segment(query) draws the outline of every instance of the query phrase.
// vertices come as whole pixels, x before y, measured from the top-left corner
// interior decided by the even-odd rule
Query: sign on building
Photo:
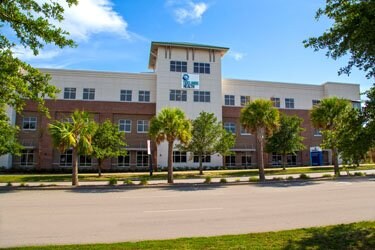
[[[181,88],[188,89],[199,89],[199,75],[197,74],[193,74],[183,73],[181,77]]]

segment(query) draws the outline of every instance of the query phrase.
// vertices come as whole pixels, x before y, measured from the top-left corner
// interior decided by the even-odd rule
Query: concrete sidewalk
[[[66,181],[64,182],[23,182],[23,185],[33,187],[47,186],[66,187],[72,187],[71,182]],[[190,179],[174,179],[174,184],[201,184],[205,181],[205,177],[200,178]],[[108,181],[80,181],[79,184],[81,186],[108,186]],[[285,179],[289,177],[293,177],[293,179],[299,178],[300,174],[288,174],[286,175],[266,175],[266,180],[270,180],[280,178]],[[244,177],[229,177],[225,178],[228,183],[241,182],[248,182],[250,177],[249,175]],[[312,178],[321,178],[325,175],[329,175],[333,176],[333,170],[328,172],[316,173],[307,173],[306,175]],[[353,170],[348,172],[352,174],[359,172],[369,175],[375,175],[375,170]],[[168,184],[166,180],[148,180],[148,185],[155,185]],[[212,178],[210,183],[219,183],[222,178]],[[14,182],[12,185],[13,187],[21,186],[21,183]],[[341,176],[347,176],[347,172],[341,170]],[[0,187],[4,187],[7,186],[7,183],[0,183]],[[140,181],[133,181],[133,185],[139,185]],[[119,180],[117,185],[123,185],[123,181]]]

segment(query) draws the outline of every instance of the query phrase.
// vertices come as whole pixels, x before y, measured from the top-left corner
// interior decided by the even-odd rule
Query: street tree
[[[192,137],[190,142],[186,145],[180,146],[181,150],[192,153],[199,158],[199,169],[201,176],[203,173],[203,157],[217,153],[218,153],[224,156],[230,154],[230,149],[234,146],[235,142],[235,136],[231,133],[227,132],[223,127],[221,122],[218,121],[216,117],[213,113],[209,113],[202,111],[197,118],[192,121]]]
[[[12,126],[9,119],[7,115],[0,112],[0,132],[1,130],[0,137],[0,156],[9,153],[15,155],[19,155],[23,147],[20,144],[17,139],[17,135],[19,131],[18,127]]]
[[[322,100],[319,104],[314,106],[310,114],[310,117],[314,127],[322,130],[323,140],[322,147],[324,148],[331,149],[332,153],[332,159],[334,167],[334,172],[336,176],[339,176],[340,174],[338,162],[338,130],[342,123],[343,117],[351,108],[350,102],[344,99],[336,97],[330,97]]]
[[[186,144],[190,141],[191,137],[191,122],[185,117],[185,113],[179,108],[171,108],[167,107],[162,109],[156,116],[152,118],[150,124],[149,135],[154,139],[157,144],[159,144],[164,141],[167,141],[168,145],[168,183],[173,183],[173,154],[174,144],[177,139],[181,144]]]
[[[275,108],[270,100],[259,99],[248,103],[245,107],[241,110],[240,121],[243,127],[248,130],[255,135],[256,139],[257,148],[258,156],[258,161],[259,177],[260,181],[265,181],[264,162],[264,145],[266,137],[271,135],[279,126],[279,111]]]
[[[319,37],[313,37],[303,41],[305,47],[311,47],[316,51],[323,50],[327,50],[326,56],[335,60],[341,57],[347,56],[349,53],[350,57],[347,66],[340,68],[339,74],[345,73],[349,75],[354,66],[365,72],[368,79],[375,79],[375,1],[371,0],[326,0],[326,6],[317,10],[316,15],[316,19],[325,16],[333,21],[332,26]]]
[[[296,116],[289,116],[281,113],[280,120],[280,125],[278,129],[272,134],[272,136],[267,139],[266,148],[266,152],[270,153],[274,152],[282,155],[283,159],[282,160],[283,169],[285,170],[285,166],[287,165],[287,154],[294,154],[298,151],[305,149],[303,142],[304,138],[300,133],[305,130],[301,126],[303,119]]]
[[[120,132],[118,126],[114,124],[111,121],[107,120],[100,124],[96,130],[94,135],[92,139],[92,145],[93,149],[92,156],[98,160],[98,172],[99,178],[101,175],[102,165],[104,160],[109,158],[121,156],[126,156],[127,152],[125,148],[126,144],[124,140],[125,140],[125,136],[124,132]]]
[[[53,145],[58,148],[61,153],[63,153],[67,150],[72,149],[72,186],[79,186],[78,177],[78,155],[91,155],[93,151],[92,141],[94,135],[97,128],[97,125],[92,118],[90,114],[84,111],[80,111],[76,110],[71,116],[71,121],[55,121],[49,124],[49,132],[52,138]]]

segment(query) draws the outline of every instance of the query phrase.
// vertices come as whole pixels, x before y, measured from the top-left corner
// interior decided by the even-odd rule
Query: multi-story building
[[[56,100],[45,100],[52,119],[67,119],[72,112],[77,109],[91,112],[97,122],[102,122],[107,119],[117,124],[120,130],[126,133],[128,155],[109,160],[105,164],[106,169],[135,169],[147,166],[148,162],[147,147],[149,120],[165,107],[180,107],[191,120],[198,116],[201,111],[212,112],[222,121],[225,128],[236,135],[235,154],[224,158],[217,154],[205,157],[204,166],[229,166],[246,167],[255,166],[257,162],[256,145],[254,136],[242,128],[239,122],[240,109],[248,102],[259,98],[270,99],[280,111],[289,114],[296,114],[304,119],[303,125],[305,130],[302,134],[305,138],[306,149],[288,157],[288,165],[318,165],[331,163],[329,151],[321,151],[319,147],[322,140],[319,130],[314,130],[309,119],[309,113],[313,106],[325,97],[336,96],[345,98],[359,104],[359,85],[327,82],[321,85],[315,85],[231,79],[222,79],[221,60],[229,48],[186,43],[152,42],[151,46],[149,64],[150,73],[124,73],[72,70],[40,69],[52,76],[52,83],[62,90]],[[16,124],[21,128],[20,141],[25,147],[20,157],[13,156],[13,167],[30,167],[41,169],[70,167],[72,163],[71,149],[63,153],[53,148],[51,139],[48,133],[48,124],[51,120],[38,112],[36,104],[29,101],[21,115],[13,115]],[[167,143],[152,146],[153,160],[154,166],[167,166]],[[173,156],[174,166],[198,166],[197,158],[189,154],[175,150]],[[95,167],[96,161],[88,156],[80,156],[79,167]],[[270,153],[267,162],[269,166],[280,164],[282,156]]]

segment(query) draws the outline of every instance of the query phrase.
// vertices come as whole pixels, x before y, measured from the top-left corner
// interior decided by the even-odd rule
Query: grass
[[[150,241],[130,242],[107,244],[66,245],[64,246],[43,246],[33,247],[13,248],[16,249],[36,249],[47,250],[51,249],[62,250],[84,249],[89,250],[114,249],[130,249],[134,250],[149,249],[182,249],[186,250],[193,249],[285,249],[359,249],[375,249],[375,221],[368,221],[349,224],[345,224],[322,227],[318,227],[281,231],[277,232],[255,233],[239,235],[233,235],[209,237],[179,238],[180,239]]]
[[[174,179],[199,179],[208,177],[215,178],[244,177],[258,176],[258,169],[247,169],[245,170],[208,170],[204,172],[204,175],[199,175],[199,171],[174,171]],[[19,183],[24,182],[58,182],[71,181],[71,174],[0,174],[0,183],[17,182]],[[140,180],[143,178],[148,177],[149,173],[147,172],[141,172],[137,173],[111,173],[103,174],[100,178],[96,173],[88,174],[79,174],[79,181],[109,181],[110,178],[115,178],[119,181],[123,181],[127,179]],[[265,170],[266,175],[283,175],[309,173],[333,172],[333,167],[294,167],[283,170],[280,168],[271,168]],[[154,172],[153,176],[148,178],[150,180],[167,180],[167,172]],[[370,165],[366,165],[358,167],[346,167],[347,170],[357,170],[355,171],[375,169],[375,164]]]

